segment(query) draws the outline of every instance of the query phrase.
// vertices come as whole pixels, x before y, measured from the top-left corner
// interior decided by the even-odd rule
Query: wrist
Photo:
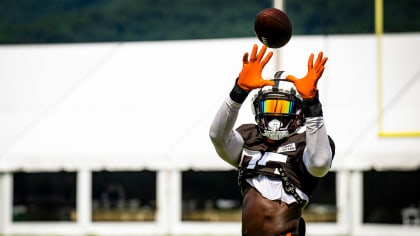
[[[245,90],[238,85],[238,77],[235,81],[235,84],[230,93],[230,98],[235,102],[242,104],[248,95],[249,93],[249,91]]]
[[[319,94],[317,90],[316,93],[314,97],[310,98],[303,98],[302,109],[304,117],[316,117],[323,116],[322,107],[322,106],[319,99]]]

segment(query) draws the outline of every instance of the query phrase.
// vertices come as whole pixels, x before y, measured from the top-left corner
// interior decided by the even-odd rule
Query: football
[[[292,28],[291,23],[288,16],[282,11],[276,8],[268,8],[259,12],[255,19],[254,28],[256,35],[261,42],[270,48],[278,48],[282,47],[287,44],[291,37],[292,33]]]

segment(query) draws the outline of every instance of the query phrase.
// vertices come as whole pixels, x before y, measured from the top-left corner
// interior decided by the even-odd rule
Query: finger
[[[322,60],[323,54],[322,50],[318,55],[315,63],[315,67],[316,69],[319,68],[320,65]]]
[[[313,67],[313,61],[314,55],[315,54],[311,53],[308,61],[308,70],[311,70]]]
[[[256,58],[258,47],[256,44],[254,44],[253,49],[251,53],[250,61],[252,62],[256,60]]]
[[[328,59],[328,57],[327,57],[323,58],[323,59],[321,63],[321,64],[323,67],[326,63]]]
[[[257,61],[259,62],[261,61],[266,51],[267,47],[264,45],[263,45],[259,53],[258,52]]]
[[[275,84],[274,81],[268,80],[262,80],[260,84],[260,87],[263,87],[267,85],[272,86],[276,85]]]
[[[250,91],[251,90],[246,84],[240,83],[238,80],[238,85],[243,89],[247,91]]]
[[[318,77],[316,81],[320,80],[319,79],[322,75],[324,71],[325,67],[322,66],[319,71],[318,73],[317,71]]]
[[[241,86],[244,90],[249,91],[253,90],[247,86],[243,85]]]
[[[294,82],[298,80],[297,78],[292,75],[288,75],[287,74],[286,79],[292,82]]]
[[[243,64],[248,64],[248,52],[246,52],[243,56]]]
[[[262,68],[266,67],[265,66],[271,58],[273,56],[273,52],[269,52],[265,58],[263,60],[261,64],[262,64]]]
[[[325,64],[328,59],[328,57],[324,58],[323,58],[321,62],[319,64],[315,69],[316,72],[319,73],[320,69],[324,67]]]
[[[321,67],[317,77],[316,78],[314,85],[316,89],[317,88],[317,84],[320,78],[321,78],[324,71],[325,67]]]

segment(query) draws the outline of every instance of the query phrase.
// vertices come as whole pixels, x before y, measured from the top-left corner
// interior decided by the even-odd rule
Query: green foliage
[[[96,42],[200,39],[244,37],[250,37],[254,36],[253,26],[254,18],[259,11],[265,8],[272,7],[272,0],[124,0],[0,0],[0,44]],[[292,21],[293,29],[293,34],[327,34],[374,33],[374,0],[285,0],[285,6],[286,12]],[[420,31],[420,0],[384,0],[384,32],[395,32]]]
[[[416,0],[384,0],[384,32],[411,32],[420,31],[420,1]]]
[[[286,1],[286,10],[293,24],[294,30],[293,34],[335,34],[358,33],[374,33],[374,1],[358,0],[314,0],[310,1],[300,0],[294,0],[292,1]]]
[[[62,0],[58,1],[50,0],[20,0],[14,1],[2,0],[0,4],[0,8],[3,12],[0,16],[0,43],[83,42],[158,40],[193,39],[236,37],[245,37],[254,35],[253,28],[253,20],[260,9],[270,7],[271,1],[246,0],[232,0],[228,1],[218,0],[123,0]]]

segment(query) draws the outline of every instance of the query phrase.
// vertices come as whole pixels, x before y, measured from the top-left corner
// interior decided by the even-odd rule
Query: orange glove
[[[274,85],[274,81],[264,80],[261,75],[263,69],[273,55],[273,52],[269,52],[266,57],[262,60],[267,48],[265,44],[261,49],[257,56],[258,45],[254,44],[250,59],[248,62],[248,52],[245,53],[243,57],[243,67],[240,73],[238,81],[238,86],[247,91],[250,91],[256,88],[260,88],[266,85]]]
[[[328,57],[323,58],[323,52],[321,51],[318,56],[315,62],[315,66],[313,66],[313,62],[314,54],[312,53],[309,58],[308,65],[308,71],[305,77],[298,79],[292,75],[287,75],[286,79],[294,83],[300,95],[305,99],[312,98],[316,95],[317,87],[317,83],[322,75],[325,68],[324,66],[328,58]]]

